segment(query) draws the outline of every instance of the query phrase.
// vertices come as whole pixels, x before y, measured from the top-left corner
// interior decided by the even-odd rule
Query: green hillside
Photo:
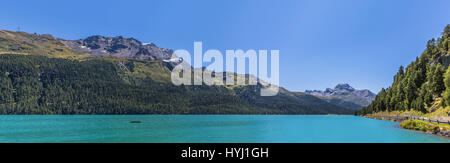
[[[174,86],[170,81],[170,76],[173,65],[159,60],[140,60],[110,57],[104,58],[94,57],[69,48],[60,43],[59,40],[49,35],[39,35],[20,32],[0,31],[0,114],[352,114],[353,111],[337,106],[328,103],[310,95],[290,92],[281,88],[280,94],[273,97],[264,97],[260,96],[261,85],[232,87],[218,86]]]
[[[395,76],[394,81],[391,87],[382,90],[378,95],[372,104],[360,111],[358,114],[368,114],[376,112],[409,111],[418,111],[424,113],[430,113],[435,111],[436,109],[443,108],[450,105],[450,70],[448,69],[450,62],[450,25],[447,25],[443,33],[441,38],[429,40],[422,55],[405,68],[401,67]],[[436,102],[434,101],[439,101],[439,106],[433,106]]]

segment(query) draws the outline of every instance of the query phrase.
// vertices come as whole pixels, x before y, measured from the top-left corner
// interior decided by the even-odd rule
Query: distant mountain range
[[[306,90],[305,92],[320,98],[328,102],[336,105],[354,110],[358,110],[361,109],[366,106],[370,105],[373,100],[374,100],[376,96],[377,95],[368,90],[358,90],[352,87],[348,84],[338,84],[334,89],[332,88],[328,88],[324,91],[316,90]]]
[[[265,84],[261,82],[256,85],[232,86],[176,86],[171,83],[171,70],[182,61],[173,57],[173,50],[161,48],[151,43],[143,43],[133,38],[94,36],[78,40],[67,40],[56,38],[47,34],[33,34],[22,32],[0,31],[0,95],[0,114],[353,114],[355,111],[329,103],[309,94],[292,92],[281,87],[278,95],[271,97],[260,97],[260,90]]]

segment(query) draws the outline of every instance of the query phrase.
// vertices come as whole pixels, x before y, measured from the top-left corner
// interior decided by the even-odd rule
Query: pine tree
[[[450,24],[445,27],[447,28],[445,28],[443,33],[441,34],[444,36],[449,35],[450,33]]]
[[[433,74],[433,80],[431,86],[431,87],[433,91],[434,96],[435,96],[439,97],[445,89],[444,78],[445,69],[444,68],[441,64],[438,64]]]
[[[449,106],[450,106],[450,67],[449,67],[446,72],[445,75],[445,85],[446,89],[444,93],[443,94],[443,100],[444,100],[446,105]]]

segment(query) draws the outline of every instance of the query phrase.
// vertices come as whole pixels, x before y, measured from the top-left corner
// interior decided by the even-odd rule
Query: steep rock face
[[[336,105],[342,106],[351,109],[357,110],[362,108],[362,107],[370,105],[370,104],[375,98],[376,94],[375,94],[368,90],[358,90],[352,87],[348,84],[339,84],[334,88],[328,88],[324,91],[316,90],[310,91],[312,90],[306,90],[306,93],[310,94],[325,100]]]
[[[133,38],[125,38],[121,36],[115,37],[92,36],[85,39],[75,40],[61,40],[61,42],[72,49],[83,52],[88,53],[94,56],[107,57],[117,57],[131,59],[158,60],[170,60],[173,55],[173,51],[169,49],[159,48],[155,44],[151,43],[143,43]]]

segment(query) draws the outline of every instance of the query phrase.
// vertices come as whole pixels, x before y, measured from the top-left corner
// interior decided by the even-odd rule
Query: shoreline
[[[396,122],[400,122],[399,126],[403,129],[418,131],[420,131],[427,134],[431,134],[443,137],[450,138],[450,128],[449,130],[450,125],[445,125],[444,127],[444,124],[439,124],[423,120],[415,119],[410,117],[404,116],[400,116],[380,115],[366,115],[361,117],[372,119],[390,121]]]

